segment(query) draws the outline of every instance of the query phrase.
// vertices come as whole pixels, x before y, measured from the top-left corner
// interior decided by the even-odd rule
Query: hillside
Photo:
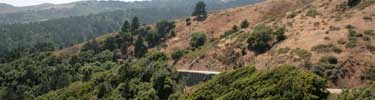
[[[193,22],[191,26],[187,26],[184,19],[182,19],[176,22],[176,36],[165,43],[169,46],[163,49],[164,51],[171,53],[177,49],[185,50],[189,51],[175,64],[178,69],[210,70],[222,71],[236,69],[242,66],[250,65],[254,65],[259,69],[267,69],[271,66],[276,66],[284,64],[291,64],[317,73],[326,78],[331,80],[330,86],[335,87],[360,87],[372,80],[371,71],[375,65],[372,59],[374,58],[374,40],[373,32],[375,23],[372,19],[374,18],[374,1],[370,0],[365,0],[353,7],[341,7],[347,2],[340,0],[303,0],[299,1],[289,0],[268,0],[268,1],[250,6],[241,7],[212,13],[204,22]],[[281,27],[285,28],[285,32],[286,40],[279,42],[273,42],[270,49],[260,55],[248,48],[248,38],[254,27],[261,24],[273,28]],[[191,51],[189,44],[190,38],[192,32],[204,32],[207,36],[207,40],[204,46],[197,50]],[[250,28],[241,29],[229,35],[223,35],[226,31],[230,31],[234,25],[240,26],[241,22],[247,19],[250,24]],[[323,62],[324,58],[328,58],[337,59],[337,63],[331,64],[327,64]]]
[[[124,20],[129,20],[136,16],[140,19],[140,22],[148,24],[165,19],[175,19],[190,15],[193,9],[190,7],[200,0],[152,0],[154,1],[131,2],[109,1],[84,1],[67,4],[56,5],[46,4],[35,6],[22,7],[20,8],[12,7],[13,10],[21,10],[10,13],[0,12],[0,21],[21,21],[25,18],[31,18],[29,23],[21,23],[0,25],[0,39],[0,56],[20,48],[30,48],[40,43],[53,43],[57,49],[68,47],[74,44],[83,42],[106,33],[110,33],[118,31]],[[241,0],[225,1],[225,2],[214,0],[206,0],[209,12],[227,8],[260,2],[260,0]],[[37,21],[40,17],[44,21]],[[51,15],[54,18],[46,18]],[[4,11],[13,11],[11,10],[4,9]],[[27,9],[24,12],[23,9]]]
[[[22,100],[26,99],[47,100],[53,99],[62,100],[70,99],[87,100],[117,100],[121,99],[140,100],[244,100],[252,99],[291,100],[346,100],[371,99],[375,97],[374,84],[370,85],[375,79],[374,48],[374,34],[375,0],[268,0],[260,3],[218,11],[207,14],[204,2],[197,2],[192,16],[174,20],[163,20],[152,24],[146,25],[136,20],[129,20],[125,21],[119,32],[103,35],[71,47],[56,51],[43,51],[49,46],[41,45],[34,48],[42,51],[22,56],[8,63],[0,64],[0,99]],[[222,72],[211,79],[189,88],[178,74],[179,69],[204,71],[205,70]],[[344,91],[340,94],[332,94],[328,92],[328,88],[337,88]]]
[[[356,6],[343,10],[338,7],[346,2],[342,1],[328,1],[322,2],[306,0],[304,1],[298,1],[284,0],[280,1],[274,0],[269,0],[262,3],[214,12],[203,22],[192,21],[190,26],[186,24],[186,19],[191,19],[195,17],[189,17],[176,20],[176,36],[166,41],[164,47],[160,50],[172,55],[176,51],[184,51],[183,56],[176,61],[171,59],[169,63],[175,65],[177,69],[204,70],[224,71],[231,70],[254,64],[259,69],[268,69],[272,66],[277,66],[285,64],[295,65],[306,70],[309,70],[319,75],[328,79],[330,87],[361,87],[370,83],[374,79],[373,72],[375,64],[372,60],[374,53],[373,30],[375,29],[373,19],[373,1],[364,1]],[[275,28],[284,26],[286,39],[273,45],[266,52],[259,54],[249,49],[247,40],[254,27],[260,24]],[[207,38],[205,45],[197,49],[193,49],[190,45],[191,34],[195,32],[202,32],[206,34]],[[250,24],[248,28],[240,29],[230,34],[223,34],[230,32],[235,25],[239,27],[243,20],[247,20]],[[311,12],[316,13],[315,16],[310,15]],[[327,60],[333,60],[333,63],[327,62]],[[60,53],[70,51],[67,49]],[[282,10],[274,10],[282,8]]]

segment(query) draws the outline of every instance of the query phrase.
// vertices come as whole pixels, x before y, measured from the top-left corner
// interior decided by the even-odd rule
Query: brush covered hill
[[[42,52],[24,56],[14,61],[0,65],[0,98],[5,99],[35,99],[39,100],[62,99],[85,99],[106,99],[110,100],[129,99],[157,100],[204,99],[312,99],[316,100],[327,99],[329,95],[325,87],[332,87],[347,88],[360,87],[370,84],[374,77],[373,61],[365,57],[373,57],[371,46],[373,46],[373,20],[374,16],[366,14],[373,12],[375,6],[372,0],[362,0],[353,4],[343,0],[268,0],[258,4],[210,13],[204,21],[194,17],[171,21],[163,21],[150,25],[141,25],[138,21],[125,22],[120,32],[98,37],[85,43],[78,44],[70,48],[52,52]],[[184,87],[175,69],[211,70],[228,71],[194,88],[192,93],[183,91]],[[342,95],[331,95],[332,100],[341,99],[352,99],[358,96],[365,99],[373,97],[373,86],[352,91],[347,91]],[[245,67],[253,64],[256,67]],[[321,24],[307,21],[317,21]],[[327,28],[331,31],[322,31]],[[327,23],[323,24],[322,20]]]
[[[171,54],[177,51],[185,51],[184,55],[176,61],[172,61],[178,69],[211,70],[222,71],[236,69],[248,65],[254,65],[259,69],[268,69],[272,66],[276,66],[284,64],[292,64],[315,73],[330,80],[330,87],[360,87],[371,82],[374,78],[374,45],[374,37],[375,24],[374,20],[375,6],[373,0],[364,0],[357,2],[351,3],[345,0],[267,0],[267,1],[257,4],[220,11],[210,14],[205,21],[194,21],[188,22],[194,17],[178,20],[176,23],[176,37],[171,38],[165,44],[167,45],[163,50]],[[196,48],[190,47],[190,41],[194,32],[201,32],[206,34],[207,39],[203,46]],[[242,27],[244,23],[249,22],[248,27]],[[253,37],[262,37],[257,39]]]
[[[56,5],[50,4],[45,4],[33,6],[21,7],[13,7],[9,5],[0,4],[0,7],[5,8],[0,10],[0,63],[7,62],[2,60],[6,55],[17,49],[31,48],[42,43],[47,43],[54,44],[55,48],[59,49],[71,46],[74,44],[80,43],[101,35],[119,31],[121,25],[125,20],[129,20],[135,16],[139,17],[141,22],[147,24],[156,22],[162,19],[175,19],[190,15],[193,10],[192,5],[201,0],[153,0],[151,1],[123,2],[121,1],[83,1],[66,4],[60,4]],[[207,5],[207,11],[210,12],[218,10],[246,5],[260,2],[263,0],[232,0],[228,1],[208,0],[204,0]]]

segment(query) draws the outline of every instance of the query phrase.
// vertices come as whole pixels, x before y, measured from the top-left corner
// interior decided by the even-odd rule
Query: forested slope
[[[29,23],[8,24],[2,25],[0,23],[0,55],[3,55],[15,49],[24,48],[30,48],[41,43],[53,43],[56,49],[68,47],[74,44],[80,43],[101,35],[108,33],[117,32],[124,20],[132,19],[133,17],[138,16],[141,20],[139,21],[147,24],[164,19],[174,19],[190,15],[193,9],[192,6],[199,0],[154,0],[152,1],[133,2],[105,1],[85,1],[59,5],[39,5],[42,7],[32,6],[28,8],[19,8],[20,12],[14,7],[16,11],[12,12],[4,12],[1,14],[0,21],[12,21],[9,19],[1,19],[2,18],[11,18],[18,21],[22,20],[17,18],[24,15],[17,15],[18,12],[33,13],[30,15],[37,15],[37,18],[48,19],[50,18],[45,18],[44,14],[39,14],[39,11],[44,12],[48,15],[56,16],[63,15],[67,18],[62,18],[58,19],[52,18],[46,21],[36,21],[34,20]],[[262,0],[237,0],[225,2],[214,0],[206,0],[208,11],[212,11],[260,2]],[[29,13],[24,16],[30,19]],[[109,11],[104,10],[101,8],[105,8]],[[74,14],[65,14],[67,13],[76,13]],[[31,8],[31,12],[27,10]],[[17,14],[9,16],[9,14]],[[97,13],[90,12],[91,10]],[[5,11],[11,11],[10,9]],[[85,15],[83,16],[77,16],[79,15]],[[75,17],[68,17],[73,16]]]

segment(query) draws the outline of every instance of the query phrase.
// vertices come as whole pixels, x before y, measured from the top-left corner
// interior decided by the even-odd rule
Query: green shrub
[[[368,16],[364,16],[363,19],[368,21],[372,21],[372,17]]]
[[[294,54],[295,54],[299,57],[303,59],[307,59],[311,58],[312,54],[308,51],[303,49],[297,48],[298,49],[294,49],[291,51],[293,55]]]
[[[321,58],[320,61],[320,62],[325,63],[333,64],[337,64],[338,62],[337,58],[334,56],[325,56]]]
[[[347,44],[346,45],[347,48],[353,48],[357,46],[357,39],[355,38],[350,38]]]
[[[287,18],[294,18],[297,14],[297,12],[293,11],[292,12],[288,12],[287,14]]]
[[[334,83],[336,83],[338,79],[343,78],[346,71],[341,66],[333,64],[325,63],[319,63],[321,64],[317,64],[313,66],[312,71],[313,72],[320,76],[325,77],[325,78],[330,80]]]
[[[186,52],[182,50],[178,49],[179,50],[174,51],[171,56],[172,56],[172,59],[176,61],[177,61],[182,57],[183,57]]]
[[[244,28],[242,29],[247,28],[249,27],[249,22],[246,20],[245,20],[241,22],[241,28]]]
[[[281,48],[278,50],[278,54],[285,54],[289,52],[290,50],[290,48],[288,47],[284,47],[286,48]]]
[[[372,36],[374,36],[375,34],[374,30],[366,30],[364,33],[364,34]]]
[[[307,11],[306,16],[313,17],[317,17],[315,16],[319,15],[318,11],[312,8],[311,8]]]
[[[197,48],[205,44],[206,40],[206,35],[204,34],[206,33],[196,32],[192,34],[192,37],[190,43],[191,47]]]
[[[375,80],[375,68],[369,68],[371,69],[367,69],[363,74],[362,76],[361,74],[361,79],[364,80]]]
[[[347,4],[349,7],[353,7],[356,6],[361,3],[362,0],[348,0]]]
[[[349,90],[345,91],[342,93],[338,95],[334,95],[332,98],[332,100],[373,100],[375,97],[375,81],[373,84],[367,87],[356,89]]]
[[[319,53],[321,53],[332,52],[332,51],[336,53],[341,53],[342,51],[340,48],[332,44],[320,44],[318,45],[317,45],[313,47],[312,47],[311,51],[315,51]]]
[[[248,47],[256,53],[258,54],[263,53],[270,49],[272,46],[273,45],[269,44],[270,41],[275,40],[276,42],[276,43],[281,41],[285,39],[286,38],[284,34],[285,30],[284,28],[278,28],[275,32],[272,28],[264,26],[265,25],[259,25],[255,27],[253,31],[248,38],[247,42],[249,45]]]
[[[342,39],[340,39],[336,42],[341,45],[342,45],[346,44],[346,40]]]
[[[295,67],[291,66],[284,65],[271,70],[258,71],[253,67],[247,67],[231,72],[223,73],[216,76],[211,80],[198,86],[196,90],[191,94],[187,94],[182,100],[193,100],[250,100],[257,99],[264,100],[268,99],[273,100],[317,100],[326,99],[328,93],[325,88],[326,81],[318,76],[312,73],[304,71]]]

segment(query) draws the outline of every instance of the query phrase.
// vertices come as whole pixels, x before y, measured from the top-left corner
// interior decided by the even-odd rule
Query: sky
[[[9,4],[15,6],[27,6],[40,4],[45,3],[60,4],[73,2],[78,1],[83,1],[81,0],[0,0],[0,3],[4,3]],[[141,0],[117,0],[120,1],[143,1]]]

